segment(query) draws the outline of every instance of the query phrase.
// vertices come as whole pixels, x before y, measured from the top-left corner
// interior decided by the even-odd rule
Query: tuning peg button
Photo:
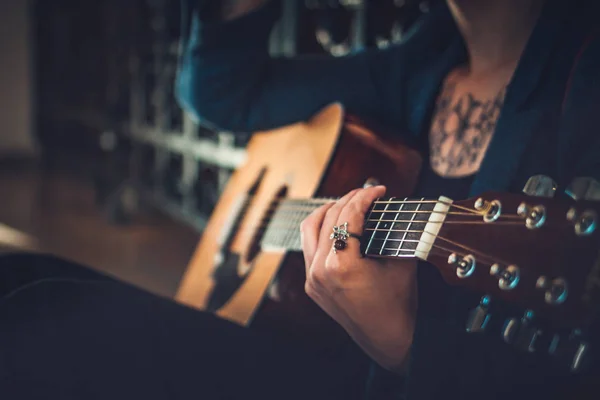
[[[576,372],[584,367],[589,358],[588,354],[590,349],[589,343],[581,338],[581,332],[575,329],[569,336],[561,338],[559,335],[555,335],[549,348],[549,354],[563,360],[568,364],[571,371]]]
[[[466,278],[472,275],[475,269],[476,265],[476,260],[474,256],[470,254],[461,258],[455,253],[451,253],[448,258],[448,264],[456,268],[456,273],[459,278]]]
[[[566,301],[568,294],[568,285],[566,280],[562,277],[556,278],[551,281],[545,276],[542,275],[537,279],[536,284],[536,288],[544,291],[544,299],[547,304],[556,305],[564,303]]]
[[[506,343],[515,345],[515,347],[528,352],[534,352],[537,340],[541,332],[538,328],[534,326],[532,321],[533,317],[533,311],[528,310],[521,319],[513,318],[509,319],[505,324],[502,333],[503,338]]]
[[[557,187],[556,182],[551,178],[547,176],[543,175],[536,175],[529,178],[525,185],[523,189],[523,193],[530,196],[543,197],[550,198],[554,197]]]
[[[579,177],[574,179],[565,191],[565,193],[575,200],[600,200],[600,183],[594,179],[589,177]]]
[[[364,182],[363,187],[364,189],[379,185],[380,183],[378,179],[374,177],[370,177]]]
[[[500,289],[505,290],[511,290],[515,288],[518,284],[520,279],[520,270],[518,266],[514,265],[510,265],[506,267],[502,267],[501,265],[496,263],[491,266],[489,271],[490,275],[496,277],[498,280],[498,285]]]
[[[469,312],[469,314],[466,325],[466,331],[470,333],[481,332],[485,331],[490,318],[489,310],[490,302],[491,301],[489,296],[483,296],[480,301],[479,305],[474,309]]]

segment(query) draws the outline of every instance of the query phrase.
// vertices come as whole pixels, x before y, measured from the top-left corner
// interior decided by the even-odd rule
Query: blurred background
[[[213,208],[233,169],[242,161],[250,132],[217,132],[192,122],[178,107],[173,90],[180,49],[188,17],[177,0],[0,0],[0,53],[2,58],[0,80],[0,252],[29,250],[50,253],[75,260],[165,296],[173,295]],[[336,58],[369,47],[384,47],[400,41],[415,20],[430,7],[429,1],[405,0],[285,0],[280,22],[272,33],[271,51],[274,56],[289,57],[302,54],[320,54]]]

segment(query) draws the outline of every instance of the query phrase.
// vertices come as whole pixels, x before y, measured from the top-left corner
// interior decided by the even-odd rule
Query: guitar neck
[[[382,198],[375,201],[367,212],[361,237],[361,250],[364,255],[377,257],[415,257],[426,260],[432,248],[434,242],[452,202],[449,198],[442,197],[438,199]],[[300,233],[299,225],[312,211],[334,199],[317,198],[315,199],[285,199],[275,205],[273,213],[268,215],[265,222],[266,230],[260,246],[266,251],[301,251]],[[353,226],[348,226],[349,232],[353,232]]]

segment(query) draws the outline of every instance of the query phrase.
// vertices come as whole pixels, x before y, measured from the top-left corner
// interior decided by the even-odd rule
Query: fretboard
[[[363,254],[373,256],[398,257],[416,257],[426,260],[452,202],[449,198],[440,197],[439,199],[382,198],[375,201],[366,216],[363,232],[361,236],[361,247]],[[267,227],[261,242],[262,249],[266,251],[301,251],[300,232],[299,227],[301,222],[315,209],[333,199],[286,199],[279,202],[273,212],[265,223]],[[349,225],[348,230],[353,233],[353,227]]]
[[[452,200],[442,197],[436,200],[422,198],[418,199],[401,199],[393,198],[376,200],[368,213],[365,220],[363,238],[361,242],[363,254],[374,256],[411,257],[417,257],[423,259],[427,258]]]
[[[311,213],[319,207],[335,199],[317,198],[315,199],[285,199],[279,202],[268,220],[263,222],[267,227],[261,242],[261,248],[266,251],[301,251],[300,230],[300,223]]]

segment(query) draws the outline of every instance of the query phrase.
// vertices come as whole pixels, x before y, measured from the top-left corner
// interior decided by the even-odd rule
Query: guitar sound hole
[[[252,201],[259,188],[267,169],[262,168],[255,181],[243,197],[239,198],[239,203],[230,210],[231,214],[231,221],[224,226],[223,236],[219,252],[215,255],[213,272],[212,273],[213,287],[209,294],[206,308],[208,311],[215,312],[223,306],[239,288],[244,281],[245,277],[239,274],[238,268],[240,259],[240,255],[232,252],[230,248],[244,219]]]

